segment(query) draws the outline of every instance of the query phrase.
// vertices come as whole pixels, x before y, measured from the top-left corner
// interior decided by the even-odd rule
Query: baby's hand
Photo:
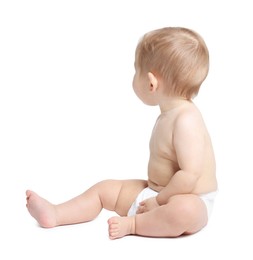
[[[157,207],[159,207],[159,204],[157,202],[156,197],[152,197],[152,198],[147,199],[141,202],[140,203],[138,209],[136,213],[139,214],[150,211],[151,210]]]

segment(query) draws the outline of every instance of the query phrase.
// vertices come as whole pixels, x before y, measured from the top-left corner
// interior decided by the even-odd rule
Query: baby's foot
[[[27,204],[26,205],[28,210],[32,217],[34,217],[42,227],[49,228],[54,227],[57,225],[56,220],[56,211],[54,205],[42,198],[34,192],[29,190],[27,191],[26,192],[27,200]]]
[[[108,227],[109,233],[109,238],[112,239],[120,238],[127,235],[131,234],[135,234],[135,217],[133,216],[129,217],[111,217],[108,221],[109,229]]]

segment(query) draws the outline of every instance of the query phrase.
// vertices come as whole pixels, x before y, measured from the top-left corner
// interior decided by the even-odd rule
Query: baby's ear
[[[153,73],[149,72],[148,71],[148,75],[150,90],[151,92],[155,92],[158,88],[158,81],[156,77]]]

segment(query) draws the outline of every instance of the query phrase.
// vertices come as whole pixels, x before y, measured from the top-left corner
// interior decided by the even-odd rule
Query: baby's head
[[[209,65],[209,55],[207,47],[204,41],[200,35],[193,31],[185,28],[172,27],[168,27],[149,32],[143,36],[136,49],[135,65],[140,71],[142,75],[151,72],[167,86],[166,92],[171,96],[179,96],[188,99],[190,99],[197,95],[201,85],[208,73]]]

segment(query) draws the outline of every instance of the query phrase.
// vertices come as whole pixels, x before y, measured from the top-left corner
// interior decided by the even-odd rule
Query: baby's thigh
[[[140,180],[134,179],[132,180],[126,180],[122,181],[122,186],[120,191],[119,194],[115,209],[116,213],[120,215],[121,216],[126,216],[130,207],[135,200],[138,195],[142,190],[148,186],[147,181],[143,180]]]

